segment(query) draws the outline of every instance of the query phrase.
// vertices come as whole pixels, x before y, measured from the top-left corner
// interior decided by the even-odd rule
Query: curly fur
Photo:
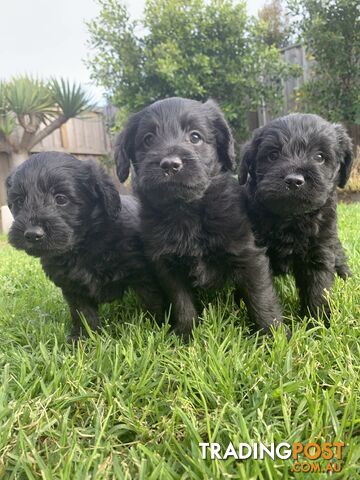
[[[248,199],[247,208],[259,246],[266,247],[274,274],[293,272],[299,290],[301,305],[301,314],[317,315],[322,309],[329,316],[329,306],[324,294],[331,289],[336,271],[343,279],[350,274],[342,246],[338,238],[336,214],[336,188],[345,186],[350,174],[352,161],[352,147],[351,142],[343,126],[330,123],[318,116],[311,114],[292,114],[275,120],[255,131],[251,140],[243,147],[240,167],[239,182],[245,184]]]
[[[85,316],[90,327],[95,330],[99,328],[97,309],[99,304],[119,299],[130,286],[138,293],[146,308],[153,314],[162,315],[164,308],[162,295],[144,255],[140,234],[138,203],[134,197],[120,197],[111,179],[101,168],[91,161],[81,161],[67,154],[48,152],[33,155],[9,175],[6,182],[9,206],[14,216],[14,222],[9,233],[9,241],[13,246],[39,258],[46,274],[62,290],[64,297],[69,305],[73,323],[71,338],[76,339],[84,332],[79,313]],[[34,231],[40,231],[43,237],[36,240],[27,238]],[[65,204],[58,206],[59,196]]]
[[[186,337],[190,335],[197,313],[195,298],[199,289],[216,289],[232,283],[241,293],[246,303],[250,317],[265,331],[281,323],[281,311],[271,283],[268,261],[262,249],[256,247],[250,225],[241,202],[240,189],[232,174],[234,167],[234,144],[232,134],[219,107],[211,99],[205,103],[179,98],[170,98],[155,103],[131,117],[116,143],[115,157],[119,179],[123,182],[129,174],[130,164],[134,167],[134,187],[141,201],[142,234],[147,253],[154,263],[163,288],[167,293],[172,305],[174,327],[176,332]],[[170,163],[171,168],[163,167],[164,162]]]

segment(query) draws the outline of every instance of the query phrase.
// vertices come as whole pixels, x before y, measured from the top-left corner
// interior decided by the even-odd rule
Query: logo
[[[236,446],[231,442],[223,449],[219,443],[213,443],[201,442],[199,445],[203,459],[220,460],[225,460],[229,458],[234,458],[234,460],[245,460],[249,459],[264,460],[266,456],[273,460],[278,459],[285,460],[292,459],[293,462],[290,468],[292,472],[312,473],[321,473],[340,472],[342,468],[343,449],[346,445],[342,442],[328,442],[320,443],[310,442],[305,444],[298,442],[290,444],[286,442],[281,442],[277,444],[273,443],[266,445],[262,443],[240,443]]]

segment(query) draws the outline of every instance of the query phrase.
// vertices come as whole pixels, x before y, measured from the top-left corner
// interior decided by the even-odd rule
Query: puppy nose
[[[44,238],[45,234],[44,230],[41,227],[37,226],[32,226],[27,229],[24,233],[25,238],[30,242],[36,242],[40,241]]]
[[[286,186],[291,189],[295,189],[299,188],[305,183],[305,179],[303,175],[299,174],[291,174],[287,176],[286,175],[285,180]]]
[[[171,157],[166,157],[161,160],[160,165],[161,169],[163,170],[166,175],[173,174],[174,174],[180,171],[183,165],[183,164],[180,158],[176,156],[169,156]]]

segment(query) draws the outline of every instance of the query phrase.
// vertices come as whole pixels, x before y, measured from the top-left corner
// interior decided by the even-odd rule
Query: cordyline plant
[[[7,82],[0,80],[0,151],[9,154],[11,168],[18,165],[28,156],[31,149],[46,137],[70,119],[90,110],[93,106],[89,97],[80,85],[61,79],[52,79],[46,82],[29,76],[18,76]]]

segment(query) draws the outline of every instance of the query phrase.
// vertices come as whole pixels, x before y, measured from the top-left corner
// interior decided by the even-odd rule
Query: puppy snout
[[[182,169],[183,165],[182,160],[177,156],[170,156],[163,158],[160,163],[160,166],[163,171],[165,175],[172,175],[177,173]]]
[[[43,229],[39,226],[32,226],[28,228],[27,228],[25,232],[24,231],[24,236],[26,240],[32,243],[40,242],[45,237],[45,233]]]
[[[294,190],[299,188],[303,186],[305,182],[305,179],[303,175],[299,174],[291,174],[285,177],[285,183],[287,188]]]

